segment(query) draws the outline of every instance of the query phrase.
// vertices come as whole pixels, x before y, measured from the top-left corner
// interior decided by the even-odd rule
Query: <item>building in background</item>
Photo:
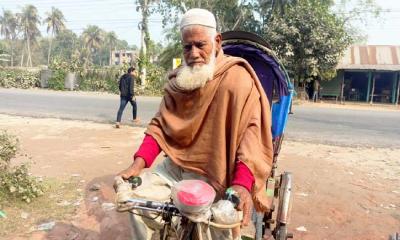
[[[349,101],[356,101],[374,103],[372,102],[398,104],[399,100],[400,82],[400,46],[382,46],[369,45],[365,46],[352,46],[346,51],[337,68],[337,77],[330,81],[323,81],[321,84],[321,98],[335,97],[333,98]]]
[[[111,52],[111,61],[112,65],[116,65],[127,64],[133,65],[138,57],[138,55],[137,51],[129,50],[117,50]]]

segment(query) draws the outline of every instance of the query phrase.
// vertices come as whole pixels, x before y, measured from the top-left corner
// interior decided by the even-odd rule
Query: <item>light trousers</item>
[[[182,180],[188,180],[193,179],[207,181],[205,177],[192,172],[186,171],[179,167],[168,158],[165,158],[163,162],[157,165],[152,171],[148,171],[141,174],[142,181],[142,185],[135,189],[133,197],[155,201],[166,202],[170,202],[171,192],[171,187],[178,182]],[[143,216],[141,216],[134,214],[130,214],[130,217],[132,225],[132,232],[133,240],[148,240],[155,239],[155,232],[162,230],[164,225],[161,216],[157,216],[157,214],[147,212],[149,211],[136,210],[137,213]],[[231,230],[225,230],[210,228],[212,239],[207,238],[206,234],[203,234],[204,240],[210,240],[214,239],[223,240],[228,240],[232,239],[232,235]],[[175,224],[179,223],[179,219],[172,220]],[[202,226],[204,231],[208,226]]]

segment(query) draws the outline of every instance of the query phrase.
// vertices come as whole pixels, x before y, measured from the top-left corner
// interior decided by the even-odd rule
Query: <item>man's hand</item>
[[[240,200],[240,202],[237,208],[237,210],[243,211],[243,217],[242,226],[248,226],[249,222],[250,222],[253,205],[253,203],[251,195],[248,190],[244,187],[239,185],[232,185],[231,188],[235,191],[236,191]]]
[[[128,168],[124,170],[117,174],[120,176],[124,179],[127,179],[133,176],[139,176],[142,170],[145,166],[145,162],[143,158],[137,157],[134,161]]]

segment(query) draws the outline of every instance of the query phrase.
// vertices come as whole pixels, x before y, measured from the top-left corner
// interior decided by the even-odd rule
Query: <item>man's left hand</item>
[[[232,185],[231,188],[235,191],[236,191],[240,200],[240,202],[237,208],[237,210],[243,211],[243,217],[242,226],[248,226],[249,222],[250,222],[253,205],[253,201],[250,193],[245,187],[238,185]]]

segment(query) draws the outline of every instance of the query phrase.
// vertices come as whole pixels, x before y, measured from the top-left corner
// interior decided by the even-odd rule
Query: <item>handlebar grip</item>
[[[224,196],[223,199],[226,200],[231,201],[235,208],[240,204],[240,199],[237,194],[232,188],[228,188],[226,191]]]
[[[128,180],[128,181],[132,186],[132,188],[136,188],[142,184],[142,179],[139,177],[130,177]]]

